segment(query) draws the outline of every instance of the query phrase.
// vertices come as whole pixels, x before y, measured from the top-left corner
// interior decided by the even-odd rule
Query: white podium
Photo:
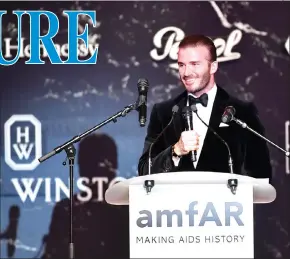
[[[253,203],[270,203],[276,199],[276,189],[270,184],[268,179],[256,179],[248,176],[226,173],[195,171],[191,172],[176,172],[139,176],[117,183],[108,189],[105,194],[105,199],[109,204],[118,205],[129,205],[130,215],[130,258],[254,258]],[[237,188],[235,193],[228,187],[229,179],[237,179]],[[148,185],[152,184],[152,188],[148,189]]]

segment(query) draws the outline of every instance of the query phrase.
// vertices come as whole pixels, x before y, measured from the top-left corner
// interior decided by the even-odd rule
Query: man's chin
[[[185,85],[187,91],[191,93],[194,93],[199,91],[201,89],[197,86],[193,85]]]

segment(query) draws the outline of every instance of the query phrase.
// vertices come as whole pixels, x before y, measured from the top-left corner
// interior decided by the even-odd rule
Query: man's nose
[[[189,66],[185,66],[184,76],[185,74],[185,76],[189,76],[191,74],[191,70]]]

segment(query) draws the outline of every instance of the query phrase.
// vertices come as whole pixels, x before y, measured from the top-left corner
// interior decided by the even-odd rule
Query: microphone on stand
[[[179,108],[176,104],[172,109],[172,114],[171,118],[169,122],[157,137],[151,144],[149,148],[148,157],[148,175],[151,175],[151,166],[152,168],[151,156],[152,148],[153,146],[156,142],[163,134],[168,127],[169,127],[173,120],[175,115],[176,115],[179,109]],[[148,193],[150,192],[154,185],[154,181],[152,180],[145,180],[144,186],[145,184],[146,192]]]
[[[232,106],[227,106],[225,109],[221,119],[223,123],[227,123],[231,121],[231,119],[232,121],[236,112],[235,108]]]
[[[227,123],[231,122],[229,121],[233,121],[235,122],[240,126],[250,131],[256,135],[269,143],[273,146],[285,153],[285,154],[288,158],[290,154],[290,152],[285,150],[274,143],[251,128],[244,122],[241,120],[234,117],[236,116],[234,116],[236,112],[235,108],[233,106],[229,106],[227,107],[226,107],[224,112],[222,116],[222,122]]]
[[[227,143],[221,136],[206,123],[201,119],[197,112],[197,109],[195,105],[191,105],[190,107],[192,111],[196,114],[199,120],[223,143],[226,147],[228,151],[228,160],[229,170],[231,174],[234,174],[233,167],[233,161],[231,151],[228,144]],[[230,191],[235,195],[238,184],[238,180],[236,179],[229,179],[228,182],[228,187],[232,190]]]
[[[139,79],[137,84],[138,88],[139,95],[138,99],[137,103],[138,102],[139,120],[140,126],[143,127],[145,126],[147,118],[147,95],[149,84],[148,80],[143,78],[142,78],[140,79]]]
[[[0,240],[2,239],[6,239],[7,241],[7,252],[8,258],[12,258],[15,252],[15,243],[17,235],[17,231],[20,214],[20,210],[18,206],[16,205],[14,205],[10,207],[9,214],[9,222],[8,226],[4,232],[2,233],[0,233]]]
[[[185,121],[186,129],[188,131],[193,130],[192,113],[193,110],[192,110],[191,106],[185,106],[182,111],[182,114]],[[192,162],[196,162],[197,160],[197,151],[195,150],[190,152],[191,154],[191,160]]]

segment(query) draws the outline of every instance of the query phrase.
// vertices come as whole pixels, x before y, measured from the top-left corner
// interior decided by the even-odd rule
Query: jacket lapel
[[[210,120],[208,125],[216,131],[218,129],[221,122],[222,115],[226,107],[229,96],[228,95],[224,90],[218,87],[213,107],[211,114]]]
[[[224,90],[219,87],[218,87],[216,95],[211,114],[209,123],[209,127],[211,127],[214,131],[218,131],[219,126],[221,122],[221,118],[225,108],[226,107],[229,96]],[[197,170],[199,170],[205,166],[205,164],[209,162],[206,157],[210,150],[214,148],[212,145],[217,137],[208,129],[207,132],[202,149],[199,160],[197,166]]]

